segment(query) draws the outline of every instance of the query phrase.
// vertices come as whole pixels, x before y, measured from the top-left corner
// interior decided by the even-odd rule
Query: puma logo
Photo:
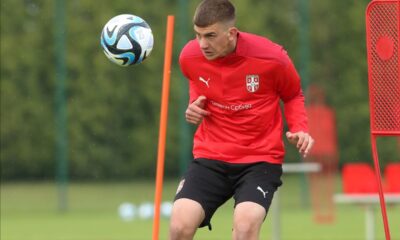
[[[182,189],[185,182],[185,179],[182,179],[179,184],[177,189],[176,194],[178,194]]]
[[[199,78],[200,81],[205,83],[208,88],[209,88],[209,83],[207,83],[211,80],[210,79],[209,77],[206,81],[204,78],[200,77]]]
[[[268,191],[264,191],[259,185],[257,188],[257,190],[261,191],[264,197],[265,198],[266,198],[266,194],[268,194]]]

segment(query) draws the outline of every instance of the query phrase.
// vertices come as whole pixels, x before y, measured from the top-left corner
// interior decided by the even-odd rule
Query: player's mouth
[[[211,51],[202,51],[205,56],[207,57],[211,57],[215,54]]]

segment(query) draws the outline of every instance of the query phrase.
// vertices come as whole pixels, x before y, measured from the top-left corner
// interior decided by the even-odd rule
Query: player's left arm
[[[314,143],[314,140],[308,132],[308,127],[306,111],[304,102],[304,96],[301,87],[300,78],[293,64],[284,51],[284,55],[286,64],[282,68],[281,75],[278,80],[277,87],[278,92],[284,104],[284,113],[289,129],[289,130],[286,134],[287,139],[298,148],[300,154],[305,158],[310,151]]]

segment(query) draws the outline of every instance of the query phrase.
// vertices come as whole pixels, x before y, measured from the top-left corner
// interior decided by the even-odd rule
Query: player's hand
[[[206,98],[205,96],[199,96],[195,101],[188,106],[185,113],[186,121],[193,124],[197,124],[201,123],[201,122],[205,116],[209,116],[210,114],[211,113],[205,110],[204,111],[205,106]]]
[[[299,132],[294,133],[290,132],[286,132],[286,136],[289,142],[295,145],[298,149],[300,154],[302,154],[304,158],[305,158],[311,149],[314,143],[314,139],[307,133],[301,131]]]

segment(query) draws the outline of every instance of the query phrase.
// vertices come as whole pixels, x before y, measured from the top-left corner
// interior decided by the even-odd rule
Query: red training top
[[[285,50],[280,46],[263,37],[247,33],[239,32],[238,37],[236,51],[224,57],[209,61],[204,57],[196,40],[189,41],[183,49],[179,59],[182,72],[189,81],[189,88],[190,102],[194,101],[203,94],[207,100],[204,108],[212,114],[204,118],[195,133],[193,150],[194,158],[205,158],[218,160],[231,163],[250,163],[259,162],[282,163],[284,158],[283,133],[283,123],[280,105],[280,100],[283,100],[285,117],[291,132],[303,131],[307,133],[307,120],[304,105],[304,97],[302,93],[299,76]]]

